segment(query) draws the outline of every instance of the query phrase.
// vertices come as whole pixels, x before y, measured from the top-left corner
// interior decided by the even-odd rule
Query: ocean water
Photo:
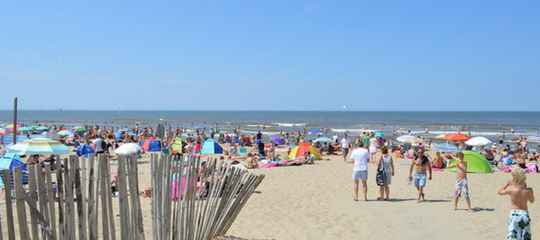
[[[470,131],[472,136],[482,136],[495,140],[504,131],[507,138],[514,136],[538,134],[540,130],[540,112],[372,112],[344,111],[121,111],[65,111],[19,110],[18,115],[18,122],[30,126],[39,123],[50,125],[64,125],[68,127],[79,125],[97,125],[107,127],[131,128],[136,124],[153,128],[159,123],[166,123],[174,128],[179,127],[190,129],[197,126],[210,128],[211,124],[216,123],[221,131],[231,133],[236,126],[240,126],[241,131],[248,134],[255,133],[260,130],[266,136],[275,136],[282,132],[294,132],[313,129],[328,128],[329,134],[349,132],[349,136],[355,137],[362,132],[361,128],[378,131],[391,136],[394,129],[399,133],[406,133],[410,130],[415,135],[426,137],[425,128],[429,129],[428,137],[434,137],[438,135],[456,133],[460,128],[465,135]],[[13,122],[13,111],[3,110],[0,114],[0,125],[6,125]],[[509,130],[512,126],[516,130],[512,135]]]

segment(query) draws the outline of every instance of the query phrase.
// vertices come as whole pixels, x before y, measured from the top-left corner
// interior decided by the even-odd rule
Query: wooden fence
[[[119,155],[118,162],[117,198],[113,197],[111,186],[111,174],[108,157],[104,155],[84,157],[71,156],[61,161],[64,166],[53,173],[50,165],[34,165],[28,167],[28,173],[22,171],[21,167],[13,168],[13,176],[9,169],[3,171],[5,202],[5,215],[1,215],[7,226],[0,225],[0,233],[4,233],[1,228],[7,228],[7,239],[107,239],[144,239],[150,237],[155,240],[176,239],[213,239],[226,233],[251,195],[263,179],[265,175],[253,175],[227,164],[211,159],[204,161],[193,156],[177,158],[167,155],[151,154],[151,233],[144,231],[144,223],[150,220],[143,217],[139,192],[139,178],[137,157]],[[115,226],[113,200],[118,201],[119,226]],[[28,180],[28,185],[23,184],[23,174]],[[0,240],[4,239],[4,234],[0,234]],[[56,182],[52,181],[55,174]]]

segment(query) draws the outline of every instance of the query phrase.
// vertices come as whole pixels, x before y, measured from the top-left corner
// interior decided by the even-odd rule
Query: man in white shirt
[[[98,139],[94,142],[95,151],[95,155],[101,154],[105,152],[105,150],[102,145],[104,140],[103,141],[102,135],[98,135]]]
[[[368,164],[370,160],[370,155],[368,150],[363,148],[357,148],[352,152],[351,159],[354,165],[352,177],[355,183],[354,187],[355,195],[354,201],[358,201],[358,197],[359,179],[362,179],[363,189],[364,201],[367,201],[367,190],[368,168]]]
[[[339,138],[337,134],[334,134],[331,139],[332,139],[332,140],[336,145],[338,142],[338,138]]]
[[[347,134],[344,134],[343,140],[342,138],[341,141],[341,146],[343,154],[344,161],[346,164],[347,160],[347,156],[351,147],[351,143],[350,139],[347,138]]]

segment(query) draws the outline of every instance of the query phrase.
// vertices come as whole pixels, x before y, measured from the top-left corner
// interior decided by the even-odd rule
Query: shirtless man
[[[417,203],[420,203],[420,199],[424,200],[424,196],[423,189],[425,187],[427,174],[426,172],[429,168],[429,180],[433,179],[432,178],[432,169],[429,163],[430,162],[427,156],[424,155],[424,150],[422,147],[418,150],[418,154],[412,161],[410,169],[409,179],[412,179],[412,175],[413,167],[415,170],[415,185],[418,191],[418,196]]]
[[[437,168],[444,168],[444,163],[443,159],[440,154],[441,153],[437,151],[436,156],[431,162],[432,166],[432,167]]]
[[[499,195],[510,195],[511,201],[509,221],[508,225],[509,225],[508,239],[531,239],[530,220],[528,210],[527,202],[534,203],[535,200],[533,190],[532,188],[528,188],[526,184],[526,176],[524,170],[520,168],[514,168],[511,172],[512,177],[498,192]],[[510,185],[514,185],[514,188],[507,189]]]
[[[452,168],[456,167],[457,171],[457,175],[455,187],[455,205],[453,209],[455,211],[457,207],[457,204],[461,195],[461,192],[463,192],[468,208],[469,212],[473,212],[472,208],[471,210],[470,200],[468,192],[467,171],[467,162],[464,161],[464,155],[462,152],[458,152],[454,158],[457,162],[457,163],[449,165],[448,168]]]

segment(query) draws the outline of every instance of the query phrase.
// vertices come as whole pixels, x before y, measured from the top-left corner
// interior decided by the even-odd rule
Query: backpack
[[[105,141],[102,140],[101,146],[103,150],[106,150],[107,145]]]

